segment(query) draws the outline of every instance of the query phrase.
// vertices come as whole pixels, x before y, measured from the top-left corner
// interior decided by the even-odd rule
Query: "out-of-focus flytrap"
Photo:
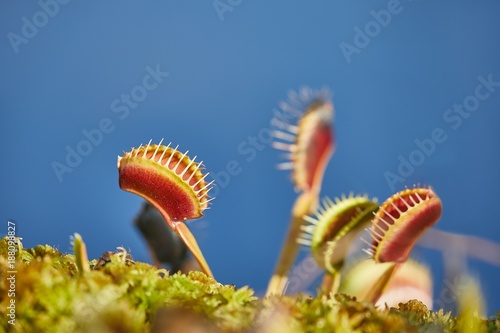
[[[274,129],[273,134],[276,140],[273,144],[274,147],[285,152],[285,157],[287,161],[278,165],[279,169],[290,169],[293,183],[296,189],[301,192],[297,198],[292,209],[292,214],[287,235],[273,275],[268,285],[266,295],[283,293],[288,281],[288,274],[295,260],[300,246],[296,241],[301,232],[301,228],[305,223],[303,217],[316,209],[319,199],[324,172],[329,160],[335,149],[335,143],[332,122],[334,115],[334,109],[329,92],[325,89],[318,92],[303,87],[299,92],[291,91],[287,102],[280,103],[281,112],[276,111],[271,123]]]

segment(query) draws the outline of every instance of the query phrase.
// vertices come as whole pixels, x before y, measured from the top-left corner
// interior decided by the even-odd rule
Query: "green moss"
[[[168,277],[167,272],[144,263],[130,261],[124,252],[111,255],[109,263],[82,275],[78,274],[74,256],[62,253],[47,245],[24,250],[19,241],[15,265],[15,297],[6,297],[10,287],[7,278],[13,269],[9,267],[7,239],[0,240],[0,327],[19,332],[148,332],[154,325],[154,331],[161,331],[161,325],[200,325],[208,332],[266,332],[278,329],[289,332],[353,332],[456,332],[457,320],[448,313],[430,311],[420,302],[412,301],[390,309],[376,309],[373,305],[358,302],[353,298],[343,295],[322,295],[315,297],[300,296],[296,297],[285,296],[260,299],[254,296],[253,291],[247,287],[237,288],[231,285],[223,285],[199,272],[191,272],[187,275],[177,274]],[[494,318],[482,321],[482,326],[490,332],[500,331],[500,313]],[[8,306],[11,299],[15,299],[15,326],[9,325]]]

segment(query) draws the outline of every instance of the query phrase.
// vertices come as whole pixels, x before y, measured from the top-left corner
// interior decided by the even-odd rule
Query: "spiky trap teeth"
[[[202,269],[207,275],[213,276],[195,239],[183,221],[201,217],[203,212],[207,207],[210,200],[208,194],[213,182],[208,183],[204,180],[208,174],[202,174],[203,162],[195,163],[196,156],[191,160],[187,155],[189,151],[182,153],[177,150],[178,146],[171,148],[170,144],[166,146],[161,145],[162,141],[157,145],[151,145],[151,140],[146,147],[133,148],[130,152],[124,153],[123,157],[118,157],[119,185],[124,190],[139,195],[156,207],[170,227],[176,232],[193,254]]]
[[[374,200],[369,199],[367,195],[354,195],[351,193],[348,197],[343,195],[340,199],[335,197],[335,202],[328,198],[323,199],[323,206],[320,206],[314,217],[306,216],[304,218],[309,224],[302,227],[303,233],[298,240],[299,244],[310,245],[313,256],[321,267],[332,273],[339,269],[349,248],[354,238],[367,224],[378,207],[378,203]]]
[[[442,209],[442,204],[440,199],[431,188],[421,187],[416,187],[411,189],[407,189],[395,194],[382,204],[372,220],[372,224],[370,232],[372,237],[372,242],[366,252],[373,256],[376,262],[405,262],[411,250],[422,234],[440,218]]]
[[[331,123],[333,118],[334,109],[329,92],[325,89],[318,92],[303,87],[300,92],[290,91],[288,101],[280,104],[282,114],[276,111],[271,123],[274,128],[273,135],[276,140],[273,144],[275,148],[285,151],[289,161],[279,164],[278,169],[292,169],[292,177],[295,187],[302,191],[319,189],[327,163],[335,148],[333,131]],[[298,120],[292,124],[289,119]]]
[[[204,180],[208,174],[202,174],[203,164],[195,162],[196,156],[191,160],[187,155],[188,151],[182,153],[177,150],[178,146],[171,148],[170,142],[167,146],[161,145],[162,141],[157,145],[151,145],[151,140],[147,146],[142,146],[135,148],[118,158],[119,184],[122,189],[139,195],[151,202],[154,206],[168,216],[168,223],[201,217],[203,210],[207,208],[209,201],[208,193],[213,182],[208,183]]]

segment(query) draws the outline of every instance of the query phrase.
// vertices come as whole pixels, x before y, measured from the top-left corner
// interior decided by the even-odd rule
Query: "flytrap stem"
[[[376,303],[388,285],[390,281],[398,269],[401,265],[400,263],[392,263],[388,268],[368,291],[365,296],[358,299],[361,301],[370,302],[375,305]]]
[[[322,289],[323,291],[335,294],[338,292],[340,285],[341,280],[341,276],[340,269],[336,271],[331,273],[327,272],[324,276],[322,280]]]
[[[184,242],[195,258],[200,266],[200,267],[205,274],[213,278],[213,275],[200,249],[196,240],[186,225],[182,222],[175,222],[175,231]]]
[[[288,281],[288,274],[296,258],[300,245],[297,241],[301,233],[301,226],[305,224],[303,216],[314,210],[318,201],[318,192],[314,191],[307,191],[309,192],[304,192],[298,196],[293,206],[292,215],[290,226],[275,269],[274,273],[269,282],[266,293],[266,297],[272,294],[279,295],[283,294]]]

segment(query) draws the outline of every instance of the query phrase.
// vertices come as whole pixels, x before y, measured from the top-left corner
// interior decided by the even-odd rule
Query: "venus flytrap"
[[[334,134],[331,123],[333,118],[334,109],[328,91],[315,92],[307,88],[303,88],[300,93],[290,92],[288,103],[282,103],[281,108],[290,118],[299,117],[297,124],[293,125],[276,118],[271,122],[279,129],[272,133],[276,140],[273,144],[275,148],[285,151],[289,160],[277,166],[281,169],[291,169],[293,183],[296,189],[302,192],[296,200],[292,209],[292,215],[287,235],[273,275],[269,282],[266,295],[275,294],[279,295],[283,293],[287,285],[289,272],[297,256],[299,245],[295,240],[300,236],[301,228],[304,224],[303,216],[312,213],[317,206],[324,172],[329,160],[335,149]]]
[[[350,194],[348,197],[344,196],[334,199],[335,202],[328,198],[323,199],[323,205],[319,207],[314,217],[306,215],[304,218],[309,224],[302,227],[303,233],[297,241],[298,243],[311,246],[312,257],[317,261],[318,265],[326,270],[327,274],[323,281],[323,291],[329,291],[336,292],[340,283],[340,271],[344,263],[345,257],[349,249],[355,238],[367,225],[372,217],[372,213],[376,211],[378,207],[378,203],[374,200],[369,199],[367,195],[355,195]]]
[[[212,273],[194,237],[183,221],[201,217],[211,200],[208,195],[213,182],[206,183],[205,179],[208,174],[202,174],[203,162],[195,163],[196,156],[191,160],[187,155],[189,151],[182,153],[177,150],[178,146],[173,148],[159,144],[151,146],[151,140],[146,147],[135,148],[118,158],[119,184],[123,190],[139,195],[152,204],[161,214],[170,228],[175,231],[186,245],[198,262],[203,272],[212,277]]]
[[[371,234],[373,242],[367,252],[373,255],[376,262],[405,262],[411,250],[420,237],[426,230],[437,222],[441,215],[442,209],[442,204],[440,199],[431,188],[426,188],[417,187],[404,190],[392,196],[382,204],[372,221]]]
[[[364,300],[376,303],[398,268],[406,261],[415,244],[425,231],[437,222],[441,215],[442,207],[441,201],[430,187],[417,187],[407,189],[393,195],[382,204],[373,218],[370,231],[372,239],[370,247],[364,251],[372,256],[376,263],[389,263],[385,272],[364,297]]]

